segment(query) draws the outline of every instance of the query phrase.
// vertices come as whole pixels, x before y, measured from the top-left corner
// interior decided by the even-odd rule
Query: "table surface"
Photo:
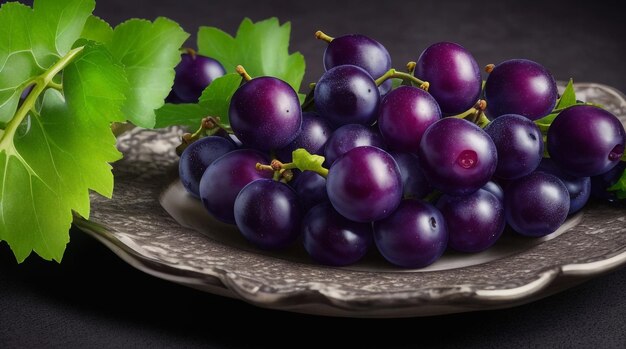
[[[574,288],[533,303],[509,309],[424,318],[376,320],[324,318],[260,309],[239,301],[214,296],[158,279],[133,269],[100,244],[80,231],[73,229],[64,259],[60,265],[31,256],[24,264],[17,265],[7,245],[0,242],[0,347],[210,347],[221,348],[329,346],[339,338],[350,341],[351,347],[404,348],[422,344],[440,347],[591,347],[626,348],[626,267],[596,278]],[[95,13],[114,25],[129,17],[153,18],[164,15],[178,21],[191,34],[201,25],[217,26],[233,34],[243,16],[258,20],[273,16],[292,22],[292,48],[305,54],[308,66],[304,82],[315,82],[322,72],[323,44],[312,37],[315,30],[321,29],[332,35],[362,33],[377,39],[389,49],[395,66],[402,67],[408,60],[416,60],[420,52],[431,43],[443,40],[457,42],[469,49],[481,65],[511,58],[528,58],[542,63],[559,79],[601,82],[626,92],[626,45],[623,38],[626,31],[622,15],[612,4],[580,3],[569,1],[529,1],[510,3],[502,1],[335,1],[319,0],[314,2],[262,1],[251,3],[241,0],[213,2],[188,0],[167,1],[143,0],[100,0]],[[285,333],[295,325],[299,328],[300,343],[286,343]]]

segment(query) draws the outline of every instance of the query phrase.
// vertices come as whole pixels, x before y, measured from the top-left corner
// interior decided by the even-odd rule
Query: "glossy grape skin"
[[[619,180],[626,169],[626,162],[621,162],[613,168],[607,172],[596,176],[591,177],[591,196],[597,199],[604,200],[611,202],[615,202],[617,199],[616,192],[612,191],[607,191],[607,189],[615,184]]]
[[[463,119],[451,118],[444,118],[431,125],[423,135],[420,145],[419,157],[421,166],[428,181],[434,188],[451,195],[464,195],[469,194],[479,189],[489,181],[495,171],[497,163],[497,155],[496,148],[492,140],[484,131],[474,124]]]
[[[443,195],[438,201],[436,206],[441,212],[445,220],[449,233],[448,246],[453,249],[461,252],[474,253],[484,251],[493,245],[499,238],[502,234],[506,223],[503,202],[494,195],[486,190],[481,189],[473,193],[465,196],[458,196]]]
[[[568,191],[570,199],[570,207],[568,214],[570,215],[580,210],[587,202],[590,196],[591,190],[591,182],[590,177],[578,177],[572,176],[564,172],[556,165],[552,159],[543,158],[537,170],[545,172],[553,175],[560,179],[566,187]]]
[[[372,77],[362,68],[352,65],[341,65],[333,68],[325,72],[318,82],[315,87],[314,94],[316,110],[335,127],[339,127],[348,124],[354,124],[371,125],[376,120],[380,101],[380,94]]]
[[[621,157],[624,153],[624,148],[626,140],[626,133],[619,119],[606,110],[594,106],[579,105],[568,108],[558,114],[548,129],[547,140],[547,146],[549,155],[561,169],[570,174],[579,177],[595,176],[607,172],[619,163]]]
[[[215,160],[207,169],[201,179],[199,189],[200,198],[204,206],[213,217],[223,222],[231,224],[235,224],[234,207],[235,199],[243,187],[255,180],[272,177],[272,171],[258,171],[255,167],[257,163],[262,163],[266,164],[270,162],[267,156],[255,150],[247,149],[240,149],[228,153]]]
[[[302,123],[300,131],[294,140],[285,147],[276,151],[277,158],[283,162],[292,162],[292,152],[297,149],[301,148],[305,149],[312,154],[323,155],[325,145],[328,139],[331,135],[333,131],[327,121],[315,113],[305,112],[302,115]]]
[[[177,96],[177,102],[186,103],[193,103],[197,102],[203,91],[212,81],[222,76],[226,73],[224,68],[217,60],[204,56],[196,54],[185,54],[181,54],[181,62],[175,67],[175,77],[172,92]]]
[[[330,203],[326,202],[313,207],[304,217],[302,225],[304,246],[309,255],[318,262],[323,264],[335,266],[343,266],[355,263],[363,257],[367,252],[373,241],[371,224],[365,223],[359,223],[351,221],[342,216],[334,209]]]
[[[354,65],[362,68],[368,72],[372,78],[377,79],[391,69],[391,58],[386,48],[378,42],[366,36],[358,34],[351,34],[334,38],[328,45],[324,53],[324,58],[323,58],[325,70],[329,70],[340,65]],[[380,94],[383,95],[390,91],[392,86],[391,80],[388,80],[379,87]]]
[[[502,187],[497,183],[493,181],[490,181],[481,188],[482,189],[491,193],[492,194],[502,202],[504,202],[504,191]]]
[[[396,265],[407,268],[420,268],[430,265],[440,257],[446,249],[448,238],[448,231],[446,223],[440,211],[430,204],[416,200],[407,199],[402,201],[396,211],[386,218],[382,220],[374,222],[374,240],[378,249],[387,261]]]
[[[344,154],[335,161],[330,168],[327,178],[327,191],[329,199],[335,209],[346,218],[358,222],[369,222],[381,219],[392,213],[398,205],[402,197],[402,180],[398,166],[393,158],[386,152],[378,148],[370,146],[361,146],[353,149]]]
[[[378,132],[372,128],[357,124],[349,124],[336,129],[328,140],[325,147],[324,154],[326,164],[332,165],[337,158],[354,148],[361,146],[374,146],[380,148],[384,148],[384,141]]]
[[[476,61],[469,51],[457,44],[449,42],[439,42],[430,46],[421,53],[415,69],[415,76],[430,83],[429,92],[439,105],[443,114],[448,115],[458,114],[471,108],[479,99],[482,81],[479,67]]]
[[[315,205],[328,201],[328,197],[326,189],[326,178],[312,171],[303,171],[293,182],[293,187],[297,194],[304,212],[306,212]]]
[[[423,134],[428,127],[441,118],[442,115],[439,106],[433,97],[427,92],[419,88],[410,86],[400,86],[385,96],[381,103],[378,119],[378,126],[381,134],[386,143],[389,148],[398,151],[418,153],[419,145]]]
[[[201,139],[190,144],[183,152],[180,157],[179,166],[179,175],[181,182],[187,191],[195,197],[199,197],[199,187],[200,181],[207,167],[218,158],[227,153],[236,149],[234,143],[222,137],[210,136]]]
[[[570,204],[569,194],[563,182],[553,175],[539,171],[535,171],[527,176],[514,180],[505,188],[505,210],[507,223],[518,233],[525,236],[536,237],[544,236],[554,232],[562,225],[568,215]]]
[[[519,114],[532,120],[536,120],[549,114],[555,107],[558,93],[555,80],[549,71],[538,63],[523,59],[513,59],[501,63],[494,68],[487,78],[484,88],[488,116],[493,119],[506,114]]]
[[[498,163],[496,168],[495,175],[502,178],[509,179],[519,178],[528,174],[535,170],[539,164],[543,156],[544,146],[542,133],[538,126],[532,121],[527,118],[520,115],[510,114],[501,116],[490,122],[484,130],[493,140],[497,150],[498,156]]]
[[[246,82],[236,91],[232,97],[229,110],[229,115],[231,126],[235,134],[243,144],[259,150],[268,151],[283,148],[295,139],[300,131],[302,122],[302,114],[297,94],[290,85],[279,79],[272,77],[259,77]]]
[[[293,189],[286,184],[270,179],[260,179],[250,183],[241,190],[235,200],[234,209],[236,225],[244,237],[259,248],[271,250],[286,247],[295,241],[300,234],[300,229],[302,214],[296,194]]]
[[[403,198],[416,198],[420,199],[429,194],[432,190],[432,188],[428,182],[419,163],[419,159],[416,155],[411,153],[395,152],[391,151],[389,153],[395,160],[399,168],[402,180],[403,194]]]

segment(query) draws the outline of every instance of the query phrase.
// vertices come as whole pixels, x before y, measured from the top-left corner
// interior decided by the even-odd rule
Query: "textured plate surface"
[[[161,278],[220,295],[238,298],[263,307],[315,314],[360,317],[390,317],[421,316],[514,306],[541,298],[626,264],[626,208],[596,204],[588,206],[583,213],[571,218],[565,228],[541,240],[523,239],[508,235],[491,251],[476,255],[461,255],[448,252],[442,260],[424,270],[402,270],[391,267],[374,254],[351,268],[332,268],[316,265],[303,256],[302,249],[298,247],[284,253],[269,253],[256,250],[245,243],[236,231],[209,219],[194,200],[182,195],[182,190],[175,177],[177,158],[173,151],[181,131],[176,129],[153,131],[136,129],[119,138],[119,146],[126,158],[115,164],[116,186],[113,201],[93,195],[91,221],[79,220],[75,224],[110,248],[123,259],[138,269]],[[579,83],[576,87],[578,99],[602,104],[625,121],[626,115],[626,101],[620,92],[604,85]]]

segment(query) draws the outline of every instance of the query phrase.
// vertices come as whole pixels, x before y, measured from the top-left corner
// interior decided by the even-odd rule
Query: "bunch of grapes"
[[[210,215],[223,222],[236,225],[245,238],[262,249],[280,249],[300,241],[313,259],[327,265],[341,266],[355,263],[374,247],[386,260],[401,267],[420,268],[435,262],[447,248],[467,253],[485,251],[497,241],[507,225],[523,236],[540,237],[555,232],[568,216],[583,208],[593,191],[603,196],[624,170],[623,154],[626,135],[623,126],[615,116],[600,107],[582,103],[560,110],[554,110],[559,97],[555,80],[548,70],[531,60],[515,59],[487,66],[488,78],[483,82],[479,65],[469,51],[456,43],[442,42],[431,45],[403,73],[391,68],[391,57],[381,43],[360,34],[334,38],[317,31],[316,37],[328,43],[323,58],[325,71],[301,106],[294,88],[278,78],[266,76],[251,78],[239,67],[243,82],[232,98],[229,111],[231,129],[190,143],[180,157],[180,179],[190,194],[200,199]],[[191,101],[214,77],[215,72],[191,79],[185,67],[178,69],[174,95]],[[182,59],[187,66],[220,64],[208,58]],[[535,121],[558,111],[550,127],[541,129]]]

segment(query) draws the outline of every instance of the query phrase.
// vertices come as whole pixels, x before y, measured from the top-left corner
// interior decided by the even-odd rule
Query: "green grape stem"
[[[60,87],[60,84],[54,83],[53,78],[75,59],[83,50],[85,46],[81,46],[73,49],[70,51],[45,72],[39,76],[33,79],[34,85],[24,101],[8,124],[0,139],[0,149],[11,149],[14,136],[19,126],[24,119],[34,107],[39,96],[49,87],[56,88]]]
[[[379,78],[375,80],[376,85],[378,86],[382,85],[385,81],[389,79],[394,78],[400,79],[404,81],[408,81],[416,85],[423,90],[428,91],[429,85],[427,81],[420,80],[420,79],[408,73],[399,72],[392,68]]]

